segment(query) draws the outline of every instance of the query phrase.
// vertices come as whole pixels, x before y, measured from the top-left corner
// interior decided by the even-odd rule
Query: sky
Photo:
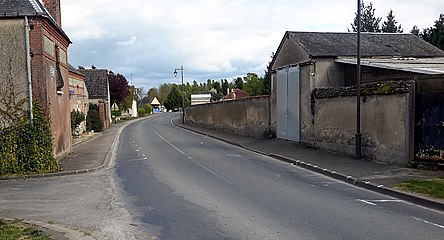
[[[145,91],[152,87],[157,87],[163,83],[181,83],[180,72],[175,79],[173,72],[177,68],[184,67],[184,82],[205,82],[209,79],[217,80],[224,79],[231,80],[236,77],[252,72],[262,76],[272,53],[276,51],[286,31],[298,31],[347,32],[354,18],[357,6],[356,0],[189,0],[92,0],[61,0],[62,27],[72,41],[69,50],[69,62],[74,66],[105,68],[124,75],[131,84],[137,87],[143,87]],[[384,21],[391,8],[397,20],[402,26],[405,32],[409,32],[415,24],[421,29],[431,27],[438,18],[440,13],[444,13],[444,0],[372,0],[376,15]],[[367,5],[371,1],[363,1]]]

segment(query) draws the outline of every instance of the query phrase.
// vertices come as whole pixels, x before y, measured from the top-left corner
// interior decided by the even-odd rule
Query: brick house
[[[72,143],[71,135],[70,118],[68,76],[68,48],[71,41],[61,27],[60,0],[43,0],[43,4],[37,0],[5,0],[0,2],[0,26],[2,34],[2,42],[8,43],[2,46],[2,59],[0,69],[11,71],[2,71],[2,85],[10,76],[18,83],[30,82],[29,88],[24,89],[31,89],[32,99],[39,101],[44,108],[50,120],[53,140],[54,155],[58,156],[71,151]],[[30,63],[30,69],[25,66],[28,58]],[[18,89],[23,89],[23,85],[17,85]],[[29,50],[29,55],[25,50]],[[26,76],[31,76],[28,80]]]
[[[69,65],[69,92],[70,106],[70,110],[80,111],[86,115],[88,111],[88,93],[85,82],[85,77],[83,73],[75,68],[71,65]],[[86,130],[86,120],[79,125],[80,134]]]
[[[112,121],[111,116],[110,94],[109,89],[108,74],[108,70],[104,69],[97,69],[94,67],[91,69],[79,69],[84,74],[85,78],[85,84],[88,91],[88,102],[94,104],[98,104],[100,116],[105,130],[106,129],[109,128],[111,121]]]

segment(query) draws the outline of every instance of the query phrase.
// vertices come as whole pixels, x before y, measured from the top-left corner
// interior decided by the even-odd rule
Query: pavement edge
[[[378,185],[367,181],[363,181],[357,178],[334,171],[315,165],[298,160],[291,159],[277,154],[263,152],[223,138],[209,134],[201,132],[182,124],[177,124],[171,121],[175,126],[203,135],[208,136],[213,138],[233,145],[238,146],[250,151],[260,154],[268,156],[281,161],[296,165],[305,169],[313,171],[356,186],[365,189],[385,195],[393,197],[411,203],[440,211],[444,211],[444,204],[428,198],[401,191],[382,185]]]

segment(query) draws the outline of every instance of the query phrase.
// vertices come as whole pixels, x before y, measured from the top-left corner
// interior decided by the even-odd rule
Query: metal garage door
[[[299,66],[295,66],[297,67],[293,67],[280,70],[277,71],[277,133],[277,137],[283,139],[299,142],[300,140],[300,83]]]
[[[438,164],[444,164],[444,93],[421,92],[416,94],[416,105],[415,144],[415,160],[422,162],[430,162]]]

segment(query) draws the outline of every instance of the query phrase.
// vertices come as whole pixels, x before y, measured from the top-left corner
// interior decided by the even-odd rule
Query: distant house
[[[444,161],[444,127],[436,127],[444,121],[444,52],[411,34],[363,33],[361,42],[362,56],[361,116],[362,148],[362,156],[389,162],[407,164],[412,161]],[[279,138],[305,143],[316,147],[354,155],[356,126],[356,79],[357,75],[356,60],[356,33],[290,32],[286,32],[271,63],[272,75],[272,91],[271,96],[272,122]]]
[[[140,102],[140,104],[149,104],[155,108],[159,107],[161,105],[157,98],[157,97],[153,96],[155,97],[149,97],[147,96],[143,98]]]
[[[19,111],[26,112],[30,108],[21,100],[29,100],[29,96],[40,103],[43,107],[51,122],[51,129],[53,140],[53,155],[58,156],[71,151],[72,141],[71,135],[68,72],[68,48],[71,41],[61,27],[60,0],[42,0],[43,4],[37,0],[5,0],[0,2],[0,44],[1,48],[0,55],[0,84],[4,92],[0,93],[0,98],[10,98],[1,100],[0,105],[6,103],[15,105]],[[0,116],[4,120],[0,121],[4,123],[3,128],[9,124],[7,116]],[[6,92],[15,94],[10,97]]]
[[[88,93],[85,82],[85,75],[71,65],[69,65],[69,89],[70,111],[78,111],[82,112],[86,117],[88,110]],[[79,129],[81,133],[86,131],[86,120],[80,124]]]
[[[191,105],[196,105],[210,103],[211,101],[211,94],[191,94]]]
[[[90,69],[79,69],[85,76],[85,83],[88,90],[88,96],[89,94],[88,102],[94,104],[98,105],[99,109],[100,116],[103,123],[104,129],[108,128],[112,120],[111,117],[111,110],[110,97],[108,77],[108,70],[104,69],[99,69],[94,68]]]
[[[232,91],[223,97],[223,100],[231,100],[244,98],[249,97],[249,94],[244,91],[240,89],[233,89]]]

